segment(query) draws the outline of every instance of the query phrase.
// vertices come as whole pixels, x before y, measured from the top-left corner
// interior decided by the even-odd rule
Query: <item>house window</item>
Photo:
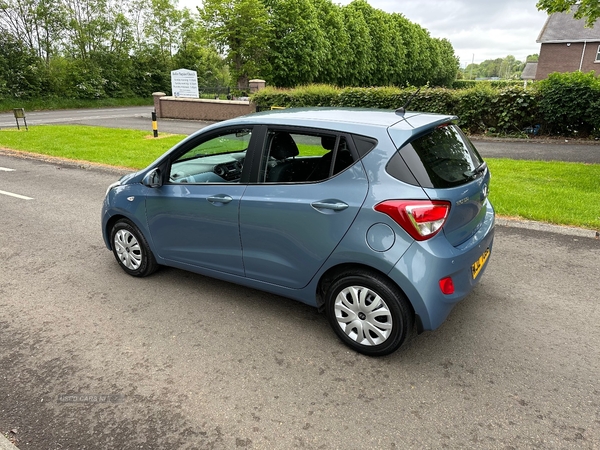
[[[595,62],[600,62],[600,46],[599,44],[595,60]]]

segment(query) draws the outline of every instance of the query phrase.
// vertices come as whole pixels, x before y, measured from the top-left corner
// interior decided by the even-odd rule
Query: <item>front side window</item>
[[[247,150],[251,139],[251,129],[239,129],[237,130],[229,130],[225,133],[201,142],[178,157],[171,165],[169,181],[173,183],[236,183],[240,181]]]
[[[275,183],[306,182],[318,182],[330,178],[353,164],[355,159],[352,154],[344,136],[316,133],[293,133],[286,131],[280,131],[272,130],[267,133],[259,177],[260,182]]]

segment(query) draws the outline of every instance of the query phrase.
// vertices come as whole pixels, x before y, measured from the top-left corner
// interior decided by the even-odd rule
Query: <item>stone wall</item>
[[[184,98],[169,96],[162,92],[153,93],[155,111],[158,118],[184,119],[191,120],[220,121],[229,119],[252,113],[256,111],[256,105],[250,101],[230,100],[196,99],[192,98]],[[252,94],[264,88],[266,84],[264,80],[254,79],[249,81],[249,89]]]
[[[158,118],[184,119],[191,120],[220,121],[229,119],[252,113],[256,111],[256,105],[248,101],[222,100],[201,99],[179,98],[167,96],[162,92],[153,94],[156,113]]]

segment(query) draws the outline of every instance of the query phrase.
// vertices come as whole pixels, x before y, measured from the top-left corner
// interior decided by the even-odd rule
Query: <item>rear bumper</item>
[[[388,275],[404,290],[416,313],[420,331],[436,329],[443,323],[456,303],[465,298],[481,280],[489,262],[491,254],[477,276],[473,278],[472,266],[488,248],[492,252],[495,227],[495,217],[493,209],[490,205],[481,227],[473,237],[459,247],[453,247],[441,233],[431,240],[420,243],[414,242]],[[440,291],[439,280],[446,277],[451,277],[456,291],[451,295],[445,295]]]

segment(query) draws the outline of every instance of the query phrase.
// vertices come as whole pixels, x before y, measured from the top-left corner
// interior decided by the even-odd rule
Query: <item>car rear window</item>
[[[473,145],[456,125],[444,125],[434,129],[430,132],[415,139],[400,149],[387,165],[387,171],[394,177],[410,184],[415,184],[415,180],[421,187],[435,188],[448,188],[462,185],[473,179],[478,175],[476,170],[483,164],[483,160]]]

